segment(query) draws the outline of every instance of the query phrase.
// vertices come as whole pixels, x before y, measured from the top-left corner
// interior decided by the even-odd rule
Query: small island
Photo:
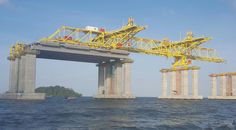
[[[80,97],[83,95],[81,94],[76,92],[72,89],[70,88],[66,88],[63,86],[56,85],[56,86],[40,87],[39,87],[34,91],[37,93],[45,93],[47,97],[56,96],[69,98],[67,97]]]

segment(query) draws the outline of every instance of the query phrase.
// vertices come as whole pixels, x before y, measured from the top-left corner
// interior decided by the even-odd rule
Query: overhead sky
[[[9,47],[18,41],[29,43],[39,40],[41,38],[48,36],[61,26],[64,25],[83,28],[88,25],[92,26],[103,27],[107,30],[119,29],[124,23],[125,25],[129,17],[134,18],[136,24],[141,25],[148,25],[147,29],[139,33],[138,36],[147,38],[160,39],[167,37],[171,40],[180,40],[184,36],[186,32],[190,31],[194,32],[195,36],[209,36],[214,39],[209,42],[205,43],[204,47],[216,48],[218,56],[225,58],[227,62],[222,64],[210,63],[198,61],[194,61],[193,64],[202,67],[199,73],[200,77],[200,82],[199,93],[204,96],[210,95],[210,79],[208,75],[211,73],[215,73],[236,71],[236,60],[235,56],[236,48],[236,0],[113,0],[58,0],[0,0],[0,94],[8,90],[9,76],[9,61],[6,59],[9,54]],[[77,62],[37,59],[37,86],[62,85],[71,88],[85,95],[90,96],[96,94],[97,88],[97,68],[95,64]],[[159,70],[163,68],[169,68],[174,59],[167,59],[163,57],[138,54],[130,54],[134,61],[132,68],[132,89],[135,96],[142,96],[155,97],[161,95],[161,75]]]

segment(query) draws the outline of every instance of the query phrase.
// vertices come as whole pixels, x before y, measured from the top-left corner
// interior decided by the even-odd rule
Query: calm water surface
[[[236,130],[236,101],[230,100],[225,101],[219,100],[208,100],[206,99],[197,101],[175,100],[162,100],[155,98],[137,98],[134,100],[101,100],[83,97],[75,100],[66,100],[62,98],[52,98],[42,101],[14,101],[0,100],[0,130],[186,130],[227,130],[229,129]]]

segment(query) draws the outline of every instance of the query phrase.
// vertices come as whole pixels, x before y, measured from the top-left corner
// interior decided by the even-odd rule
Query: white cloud
[[[0,5],[3,5],[8,3],[10,1],[8,0],[0,0]]]

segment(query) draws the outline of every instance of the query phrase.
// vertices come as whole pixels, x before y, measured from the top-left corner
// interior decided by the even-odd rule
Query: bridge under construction
[[[2,98],[13,99],[44,99],[45,95],[42,93],[35,93],[36,58],[54,59],[61,60],[84,62],[96,63],[98,68],[98,91],[95,98],[107,98],[124,99],[135,98],[131,91],[131,65],[133,61],[129,56],[130,53],[139,53],[149,55],[162,56],[174,59],[174,60],[170,68],[160,70],[162,74],[162,94],[160,98],[181,99],[201,99],[202,97],[198,95],[198,73],[199,67],[191,66],[193,60],[208,62],[222,63],[225,60],[217,56],[215,50],[211,48],[205,48],[200,45],[212,39],[209,37],[194,37],[193,32],[188,32],[183,40],[179,41],[172,41],[167,38],[159,40],[137,37],[134,35],[147,28],[144,26],[139,26],[135,24],[133,19],[129,18],[128,23],[117,30],[108,31],[103,28],[100,28],[88,26],[85,28],[76,28],[65,26],[63,26],[51,35],[36,42],[30,44],[18,43],[11,47],[9,59],[10,63],[10,76],[9,91],[0,97]],[[189,73],[192,70],[192,93],[190,96],[188,81]],[[168,74],[171,74],[171,80],[170,87],[168,87]]]

